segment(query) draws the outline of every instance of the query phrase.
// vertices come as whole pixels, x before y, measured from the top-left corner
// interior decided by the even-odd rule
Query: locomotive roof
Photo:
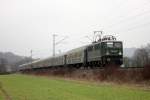
[[[102,43],[111,42],[123,42],[121,41],[101,41],[103,42],[98,42],[87,45],[85,47],[91,46]]]

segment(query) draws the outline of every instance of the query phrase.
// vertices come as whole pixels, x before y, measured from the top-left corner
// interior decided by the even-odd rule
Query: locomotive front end
[[[102,60],[103,64],[106,64],[111,63],[119,65],[123,64],[123,46],[121,41],[116,41],[115,37],[112,41],[112,39],[105,41],[102,42]]]

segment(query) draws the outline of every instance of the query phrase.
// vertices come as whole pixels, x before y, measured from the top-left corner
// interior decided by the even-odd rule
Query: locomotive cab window
[[[119,48],[123,47],[121,46],[123,45],[119,42],[115,43],[114,42],[114,47]]]
[[[107,47],[113,47],[113,42],[107,42]]]

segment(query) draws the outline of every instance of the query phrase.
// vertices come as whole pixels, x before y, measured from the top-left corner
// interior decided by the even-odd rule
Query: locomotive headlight
[[[119,55],[122,55],[122,52],[119,52]]]
[[[106,55],[109,55],[109,52],[107,50]]]

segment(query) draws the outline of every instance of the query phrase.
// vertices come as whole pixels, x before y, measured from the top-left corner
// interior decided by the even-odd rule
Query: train
[[[28,63],[24,64],[19,66],[19,70],[23,71],[24,70],[39,69],[44,68],[61,67],[74,67],[78,68],[83,67],[103,67],[108,66],[106,65],[111,64],[122,65],[123,63],[123,45],[122,41],[117,41],[115,37],[111,35],[107,35],[102,38],[88,45],[73,49],[65,53],[58,55],[50,57],[44,59],[38,60]]]

